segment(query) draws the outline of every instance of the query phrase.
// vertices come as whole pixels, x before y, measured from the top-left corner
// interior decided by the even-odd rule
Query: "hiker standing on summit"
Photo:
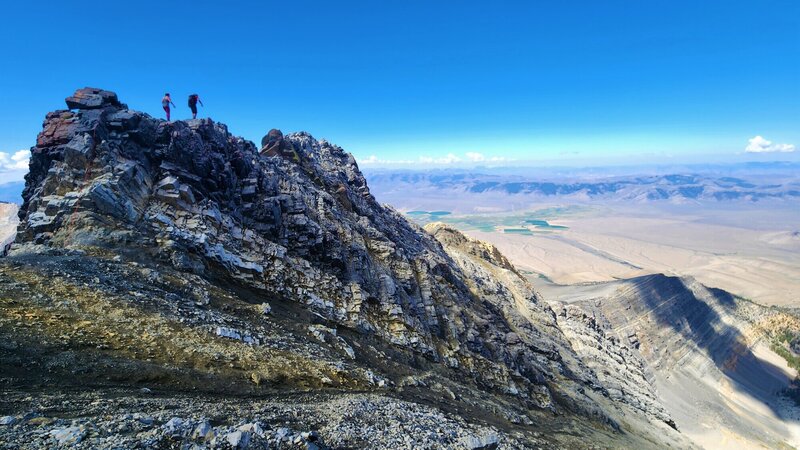
[[[202,102],[199,98],[198,94],[191,94],[188,99],[188,105],[192,112],[193,117],[191,118],[195,119],[197,114],[197,103],[199,102],[201,106],[204,106]]]
[[[176,106],[175,105],[172,101],[169,93],[165,93],[164,97],[162,99],[162,106],[166,114],[167,121],[170,121],[170,104],[174,107]]]

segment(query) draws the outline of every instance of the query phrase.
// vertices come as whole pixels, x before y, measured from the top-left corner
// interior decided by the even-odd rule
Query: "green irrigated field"
[[[556,207],[540,209],[523,213],[463,215],[453,214],[449,211],[412,211],[405,213],[409,218],[421,225],[433,222],[443,222],[453,226],[458,229],[464,231],[498,232],[530,235],[541,233],[550,233],[568,229],[568,226],[554,225],[549,222],[578,214],[585,214],[589,208],[574,206],[569,207]]]

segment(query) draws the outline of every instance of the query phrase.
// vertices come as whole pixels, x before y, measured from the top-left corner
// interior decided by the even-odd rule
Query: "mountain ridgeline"
[[[392,193],[438,193],[442,195],[459,195],[477,198],[502,196],[523,197],[546,200],[558,199],[632,202],[722,202],[797,201],[800,197],[800,181],[797,177],[798,163],[744,164],[724,166],[691,166],[680,168],[665,168],[661,170],[683,170],[681,173],[662,173],[651,175],[617,175],[613,169],[553,169],[553,173],[542,173],[541,169],[527,169],[533,175],[521,175],[520,171],[498,168],[457,169],[423,172],[400,170],[374,169],[366,175],[373,188],[383,196],[392,197]],[[620,173],[630,172],[631,168],[616,168]],[[653,168],[641,167],[640,171],[647,172]]]
[[[194,442],[216,448],[520,448],[593,445],[636,448],[692,447],[658,397],[644,358],[632,347],[605,331],[577,306],[551,308],[498,250],[439,223],[419,228],[390,207],[377,203],[353,157],[337,146],[304,133],[277,134],[260,149],[210,119],[166,122],[129,109],[112,92],[86,87],[67,99],[68,110],[49,112],[32,153],[15,244],[0,264],[0,349],[6,413],[47,410],[46,400],[31,400],[31,393],[58,392],[91,422],[72,423],[72,437],[89,448],[134,445],[176,446]],[[99,431],[135,417],[133,431],[123,434]],[[61,440],[62,433],[42,434],[41,446]],[[23,432],[34,426],[26,423],[0,433]],[[66,428],[62,419],[37,425]]]

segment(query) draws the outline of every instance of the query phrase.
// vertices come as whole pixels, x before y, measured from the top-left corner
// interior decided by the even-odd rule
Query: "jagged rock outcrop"
[[[553,303],[552,305],[556,311],[560,329],[565,333],[573,349],[598,378],[598,382],[605,388],[611,398],[617,401],[626,403],[643,412],[675,428],[675,423],[660,401],[646,363],[633,347],[637,344],[635,340],[624,342],[615,335],[609,335],[592,315],[578,306]]]
[[[252,143],[230,135],[224,126],[207,119],[167,123],[127,109],[108,91],[80,90],[68,103],[80,109],[49,114],[32,154],[31,169],[23,196],[17,242],[33,242],[62,247],[113,249],[122,252],[146,252],[191,273],[235,280],[273,295],[299,302],[331,321],[373,334],[455,367],[462,366],[504,384],[517,372],[536,393],[547,393],[546,382],[562,371],[557,350],[536,351],[536,359],[506,344],[522,340],[491,304],[467,288],[471,280],[463,275],[437,242],[405,221],[398,213],[375,202],[352,156],[336,146],[303,133],[289,134],[272,145],[284,146],[283,154],[261,158]],[[550,403],[545,394],[540,406]]]
[[[577,306],[544,302],[529,283],[493,245],[468,238],[456,230],[442,223],[430,223],[424,227],[439,240],[471,282],[471,288],[476,295],[487,300],[502,299],[497,306],[517,333],[506,343],[511,350],[524,342],[523,348],[534,348],[540,354],[558,355],[575,378],[590,386],[619,403],[625,403],[654,419],[675,427],[674,422],[659,401],[642,358],[614,335],[607,335],[593,317]]]
[[[382,389],[401,398],[432,402],[460,415],[487,417],[520,434],[514,445],[575,442],[574,433],[638,448],[685,441],[664,423],[670,420],[654,405],[640,400],[650,392],[605,384],[563,333],[555,313],[497,250],[443,226],[432,226],[428,234],[373,198],[353,156],[337,146],[304,133],[283,134],[273,129],[258,148],[209,119],[165,122],[127,108],[110,92],[86,87],[67,100],[70,109],[48,113],[32,154],[10,266],[0,267],[0,298],[10,299],[0,313],[0,332],[19,343],[4,350],[13,370],[28,374],[33,363],[59,374],[80,365],[83,379],[94,380],[103,374],[129,383],[137,372],[166,386],[239,393],[281,388]],[[19,329],[16,324],[24,317],[39,327]]]

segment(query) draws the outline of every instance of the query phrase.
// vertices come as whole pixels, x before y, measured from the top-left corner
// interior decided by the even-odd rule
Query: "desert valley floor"
[[[472,237],[493,243],[519,268],[529,274],[542,291],[565,292],[558,285],[583,285],[656,273],[694,277],[705,285],[722,289],[765,305],[798,306],[800,287],[800,234],[795,229],[800,223],[800,212],[773,206],[740,208],[740,204],[728,208],[695,206],[641,207],[634,205],[618,206],[569,206],[545,204],[531,206],[527,212],[459,213],[444,214],[446,204],[428,205],[434,216],[413,211],[410,217],[423,220],[443,220],[454,225]]]

